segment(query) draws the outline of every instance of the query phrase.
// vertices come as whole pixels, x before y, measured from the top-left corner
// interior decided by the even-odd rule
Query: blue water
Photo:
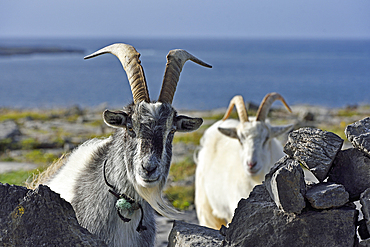
[[[168,51],[177,48],[183,48],[204,61],[212,65],[212,69],[204,68],[189,61],[184,65],[173,103],[179,109],[189,109],[208,110],[227,106],[230,99],[237,94],[241,94],[245,100],[259,103],[266,94],[273,91],[281,93],[290,105],[299,104],[321,105],[331,107],[339,107],[358,104],[370,104],[370,40],[234,40],[188,39],[108,39],[0,39],[0,46],[28,46],[37,47],[54,46],[65,48],[85,49],[85,54],[46,54],[0,57],[0,107],[47,107],[45,108],[79,105],[83,107],[96,106],[106,102],[110,107],[120,107],[132,101],[132,97],[126,76],[118,60],[112,55],[105,55],[89,60],[83,60],[83,57],[111,43],[124,42],[133,45],[141,54],[141,59],[147,80],[151,99],[155,101],[158,97],[161,85]]]

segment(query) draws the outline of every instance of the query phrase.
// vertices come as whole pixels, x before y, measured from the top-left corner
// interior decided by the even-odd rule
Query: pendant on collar
[[[134,211],[140,209],[139,203],[135,202],[136,201],[127,200],[127,196],[125,197],[121,195],[119,195],[119,199],[116,202],[115,206],[117,210],[128,212],[126,213],[130,216],[132,216],[134,212]]]
[[[135,231],[141,232],[148,229],[147,228],[146,226],[142,225],[143,217],[143,210],[141,204],[137,202],[135,202],[135,200],[124,194],[118,194],[116,191],[115,187],[108,183],[107,178],[106,180],[105,168],[107,161],[106,159],[103,166],[103,175],[105,183],[112,189],[108,189],[109,192],[114,195],[117,199],[115,206],[117,211],[117,213],[121,220],[125,222],[128,222],[132,220],[130,219],[125,217],[121,214],[121,210],[126,211],[129,216],[133,215],[134,211],[140,209],[141,213],[141,218],[138,226]]]
[[[139,207],[138,203],[134,202],[130,202],[124,198],[122,196],[121,198],[117,200],[115,206],[117,210],[127,211],[129,216],[131,216],[134,212],[134,211],[139,209]]]

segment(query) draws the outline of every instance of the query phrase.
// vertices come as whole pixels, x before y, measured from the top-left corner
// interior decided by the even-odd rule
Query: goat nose
[[[250,162],[247,164],[250,169],[251,169],[257,165],[257,162]]]
[[[144,170],[148,173],[149,176],[155,172],[157,168],[157,165],[153,164],[149,164],[151,165],[147,165],[143,166]]]

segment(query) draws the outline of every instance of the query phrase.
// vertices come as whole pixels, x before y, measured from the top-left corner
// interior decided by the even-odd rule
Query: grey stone
[[[263,185],[257,185],[247,199],[243,199],[239,202],[238,207],[235,211],[235,215],[226,232],[225,242],[224,246],[252,246],[256,247],[263,246],[331,246],[342,247],[354,246],[356,239],[356,228],[355,224],[358,214],[356,210],[349,207],[318,211],[314,211],[306,209],[299,215],[286,213],[278,209]]]
[[[349,194],[345,189],[343,185],[332,183],[320,183],[314,185],[307,189],[306,198],[310,203],[313,208],[320,209],[326,209],[343,206],[349,201]]]
[[[365,219],[370,220],[370,188],[367,188],[362,194],[361,192],[360,198],[361,210]]]
[[[301,128],[288,134],[288,140],[284,147],[284,152],[290,156],[290,157],[295,159],[309,169],[317,178],[321,183],[326,178],[336,155],[343,145],[343,139],[333,133],[313,128]]]
[[[367,220],[365,219],[363,219],[358,222],[358,231],[359,235],[361,238],[362,239],[366,239],[370,238],[370,236],[367,226]]]
[[[361,210],[363,214],[363,216],[365,220],[368,232],[370,232],[370,188],[367,188],[362,194],[361,192],[360,198]]]
[[[361,247],[370,247],[370,239],[368,239],[360,241],[358,246]]]
[[[183,222],[184,221],[175,221],[172,229],[168,238],[169,242],[168,247],[183,247],[204,246],[221,246],[224,238],[218,231],[205,227]]]
[[[265,185],[271,197],[279,208],[284,211],[288,213],[295,213],[299,214],[306,205],[304,197],[305,193],[305,183],[303,170],[300,165],[296,160],[290,159],[287,155],[279,160],[271,170],[265,177]]]
[[[358,200],[360,196],[360,194],[370,187],[370,158],[366,156],[363,152],[355,148],[351,148],[339,152],[333,163],[332,169],[330,171],[328,175],[328,181],[344,185],[345,189],[349,194],[351,201]]]
[[[78,224],[74,211],[71,205],[60,197],[60,196],[52,191],[46,186],[41,185],[34,190],[29,190],[23,187],[5,184],[0,184],[0,246],[106,246],[106,244],[96,236],[92,234]]]
[[[14,121],[10,120],[5,120],[7,121],[0,122],[0,140],[9,138],[13,138],[16,136],[21,135],[20,131],[17,124]]]
[[[300,113],[299,116],[299,120],[302,121],[313,121],[315,120],[315,116],[312,112],[308,111],[304,111]]]
[[[370,117],[368,117],[347,126],[345,130],[345,133],[347,138],[352,144],[355,148],[357,148],[362,151],[367,155],[370,156]]]

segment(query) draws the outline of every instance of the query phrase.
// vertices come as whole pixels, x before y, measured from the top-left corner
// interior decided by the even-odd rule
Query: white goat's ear
[[[126,126],[127,120],[127,114],[121,111],[116,112],[108,111],[110,110],[105,110],[103,114],[103,118],[105,123],[110,126],[113,127],[117,128]]]
[[[199,128],[203,122],[203,119],[201,118],[192,118],[187,116],[183,116],[181,115],[176,117],[176,130],[180,132],[188,132],[193,131]]]
[[[237,129],[235,128],[226,128],[218,127],[218,130],[223,134],[227,136],[232,138],[239,139],[238,135],[237,134]]]
[[[277,137],[291,130],[292,130],[294,125],[292,124],[293,125],[279,126],[274,126],[270,127],[271,135],[271,137]]]

